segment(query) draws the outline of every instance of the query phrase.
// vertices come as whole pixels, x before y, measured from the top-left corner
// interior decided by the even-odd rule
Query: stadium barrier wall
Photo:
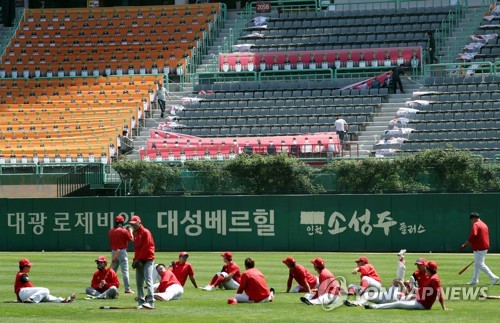
[[[134,213],[141,216],[144,225],[152,232],[158,251],[207,251],[211,250],[306,251],[379,252],[396,251],[403,248],[417,252],[460,252],[460,245],[467,239],[470,228],[469,212],[477,211],[490,228],[491,252],[499,252],[500,225],[497,216],[500,205],[500,193],[487,193],[483,194],[400,194],[368,195],[300,195],[263,196],[118,197],[13,199],[0,199],[1,218],[3,223],[0,227],[0,251],[27,250],[70,251],[109,250],[108,232],[117,215],[123,215],[127,222]]]

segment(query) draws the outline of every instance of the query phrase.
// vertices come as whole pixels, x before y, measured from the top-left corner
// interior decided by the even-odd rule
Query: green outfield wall
[[[152,232],[158,251],[232,250],[285,251],[395,251],[403,248],[417,252],[460,252],[459,247],[468,237],[470,226],[469,215],[470,211],[477,211],[490,228],[491,252],[499,252],[500,225],[498,218],[500,203],[500,194],[486,194],[317,195],[249,196],[144,197],[108,197],[24,199],[0,199],[1,220],[0,233],[0,251],[25,250],[72,251],[105,250],[109,248],[108,232],[116,215],[123,215],[127,221],[135,213],[141,216],[143,223]]]

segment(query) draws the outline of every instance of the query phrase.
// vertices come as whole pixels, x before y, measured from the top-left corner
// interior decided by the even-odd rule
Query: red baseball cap
[[[437,272],[438,267],[437,263],[433,261],[429,261],[426,265],[426,268],[433,272]]]
[[[142,222],[140,217],[136,215],[134,215],[129,222],[130,224],[134,224]]]
[[[283,263],[288,265],[292,265],[295,264],[295,259],[291,257],[289,257],[287,258],[282,260]]]
[[[363,256],[358,259],[354,261],[357,262],[355,263],[362,262],[369,263],[369,259],[367,257]]]
[[[236,298],[232,297],[230,298],[228,298],[227,302],[229,303],[227,304],[234,305],[239,303],[237,301]]]
[[[118,215],[117,217],[116,215],[115,222],[125,222],[124,217],[120,215]]]
[[[108,261],[106,257],[104,256],[100,256],[95,260],[96,264],[98,262],[105,262],[107,263]]]
[[[20,260],[19,263],[19,267],[30,266],[32,266],[32,263],[26,258],[24,258]]]
[[[415,263],[415,265],[427,265],[427,262],[425,258],[418,258]]]
[[[315,258],[317,259],[313,259],[311,262],[314,266],[320,269],[324,269],[325,268],[325,264],[323,259],[321,258]]]
[[[232,254],[231,252],[227,252],[227,251],[223,253],[220,255],[230,261],[232,260]]]
[[[188,253],[186,252],[180,252],[179,257],[185,257],[185,258],[189,257]]]

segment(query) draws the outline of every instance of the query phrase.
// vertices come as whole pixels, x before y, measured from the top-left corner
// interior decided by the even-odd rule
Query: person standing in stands
[[[168,91],[164,88],[162,83],[161,82],[158,84],[158,88],[155,94],[154,99],[154,100],[158,102],[159,107],[161,111],[161,118],[164,118],[164,116],[166,105],[166,98],[168,97],[169,100],[171,100]]]
[[[347,133],[348,129],[348,124],[341,116],[337,116],[336,118],[335,125],[336,132],[338,136],[341,143],[345,142],[344,141],[345,135]]]
[[[392,71],[392,76],[393,84],[394,94],[396,94],[398,84],[401,92],[401,93],[405,93],[403,87],[401,80],[401,75],[407,76],[406,75],[404,69],[404,64],[400,64],[400,65],[395,67]]]
[[[428,58],[427,63],[434,64],[434,62],[438,63],[438,60],[435,55],[436,53],[436,44],[433,32],[432,31],[428,31],[427,34],[429,38],[428,39],[427,49],[428,51]]]

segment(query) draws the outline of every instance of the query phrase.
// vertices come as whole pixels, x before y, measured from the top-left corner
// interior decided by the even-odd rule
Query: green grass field
[[[234,295],[234,291],[219,290],[208,292],[196,289],[187,281],[184,295],[180,301],[155,302],[156,310],[100,310],[99,306],[135,306],[134,294],[124,294],[121,285],[119,300],[85,300],[84,288],[89,285],[95,266],[94,259],[101,254],[110,257],[109,252],[5,252],[0,254],[2,266],[0,270],[0,322],[28,321],[33,322],[129,321],[133,322],[144,321],[148,322],[174,320],[213,322],[228,321],[317,321],[334,320],[376,322],[457,321],[477,321],[490,322],[499,321],[498,312],[499,300],[459,300],[447,301],[447,305],[453,311],[442,311],[437,301],[431,311],[367,310],[361,307],[339,307],[332,311],[326,311],[320,306],[308,306],[299,301],[300,294],[285,294],[288,269],[280,261],[290,255],[313,272],[310,260],[319,256],[325,259],[327,267],[337,276],[345,276],[350,284],[358,282],[358,275],[352,275],[351,271],[355,266],[354,260],[362,254],[357,253],[267,252],[234,252],[234,259],[242,269],[245,257],[254,257],[257,266],[266,276],[269,286],[276,289],[276,297],[273,303],[227,305],[227,299]],[[28,257],[34,264],[30,276],[35,286],[50,288],[52,295],[65,297],[74,292],[78,293],[77,301],[70,304],[43,303],[39,304],[22,304],[14,302],[13,284],[18,268],[18,259]],[[472,266],[460,277],[457,272],[473,259],[472,254],[410,254],[406,255],[407,263],[407,276],[415,270],[414,262],[419,256],[436,261],[439,265],[438,273],[444,286],[465,286],[472,274]],[[189,260],[195,268],[195,276],[199,286],[204,286],[222,266],[221,252],[191,252]],[[393,254],[366,254],[381,276],[386,287],[395,276],[397,257]],[[500,255],[489,254],[486,262],[496,274],[500,275]],[[500,285],[489,287],[490,279],[481,273],[480,284],[486,286],[490,295],[500,295]],[[167,263],[177,259],[178,253],[157,252],[157,262]],[[131,270],[132,287],[135,291],[135,273]]]

